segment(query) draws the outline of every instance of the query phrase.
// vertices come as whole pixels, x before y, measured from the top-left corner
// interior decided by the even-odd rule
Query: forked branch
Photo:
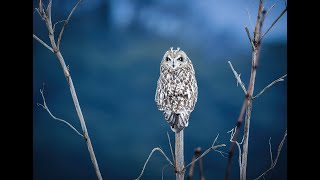
[[[214,145],[217,140],[217,139],[219,135],[220,134],[218,134],[215,139],[213,143],[210,148],[209,148],[204,152],[197,158],[184,167],[184,170],[190,166],[194,163],[196,162],[208,153],[213,150],[217,149],[217,148],[226,146],[225,144],[215,145]]]
[[[258,177],[254,179],[257,180],[265,176],[269,171],[273,170],[276,165],[281,152],[281,150],[282,148],[287,135],[287,128],[284,135],[284,136],[278,148],[277,155],[274,161],[273,162],[271,147],[271,139],[270,137],[269,143],[270,149],[271,165],[269,169],[268,169]]]
[[[139,180],[142,176],[146,167],[146,166],[150,159],[152,155],[155,151],[159,151],[166,159],[170,164],[171,165],[174,167],[173,163],[170,161],[170,160],[162,150],[160,147],[157,147],[153,149],[149,155],[145,163],[144,164],[143,168],[140,174],[136,179],[137,180]]]
[[[59,34],[58,40],[57,42],[57,46],[59,50],[61,40],[65,27],[68,23],[73,13],[78,6],[82,0],[78,0],[78,1],[71,11],[66,20],[64,20],[64,23],[62,28]]]
[[[43,100],[43,104],[37,103],[38,106],[40,106],[46,110],[53,119],[60,121],[66,124],[72,129],[79,135],[82,137],[84,137],[77,129],[76,131],[76,127],[75,129],[71,124],[64,120],[56,117],[52,114],[47,105],[46,100],[43,93],[44,89],[44,86],[43,89],[40,89],[40,92],[42,96]]]
[[[88,132],[86,126],[85,122],[80,106],[76,92],[73,83],[69,70],[59,49],[59,46],[56,44],[51,17],[51,14],[52,0],[50,0],[46,9],[41,0],[39,0],[39,6],[37,10],[42,19],[43,20],[44,20],[47,27],[47,29],[49,33],[49,38],[51,43],[51,47],[50,47],[46,44],[39,38],[35,35],[33,33],[33,38],[35,39],[47,48],[54,53],[59,61],[66,79],[68,83],[74,104],[81,126],[83,132],[83,136],[87,145],[87,146],[90,156],[92,162],[97,176],[99,180],[103,179],[101,175],[97,161],[94,152]],[[60,44],[61,37],[64,29],[74,11],[79,4],[81,0],[79,0],[75,6],[70,13],[59,35],[58,41],[58,45]],[[46,106],[41,106],[44,107]]]

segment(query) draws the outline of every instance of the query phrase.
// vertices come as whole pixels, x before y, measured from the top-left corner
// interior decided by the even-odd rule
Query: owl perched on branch
[[[175,50],[171,47],[164,55],[160,65],[160,76],[157,82],[157,87],[155,96],[155,100],[157,104],[158,109],[163,112],[166,120],[170,125],[171,129],[175,132],[179,132],[183,129],[188,126],[190,113],[194,110],[195,105],[197,101],[198,91],[197,82],[195,76],[195,72],[191,61],[186,54],[186,53],[178,48]]]

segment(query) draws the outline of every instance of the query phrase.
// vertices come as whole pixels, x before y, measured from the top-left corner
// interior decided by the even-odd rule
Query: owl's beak
[[[175,64],[175,60],[173,60],[172,63],[172,68],[175,69],[176,65]]]

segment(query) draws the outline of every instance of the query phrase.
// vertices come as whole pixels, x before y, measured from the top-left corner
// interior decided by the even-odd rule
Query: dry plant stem
[[[250,33],[247,27],[245,27],[246,32],[250,42],[253,50],[255,49],[255,48],[254,44],[250,35]]]
[[[254,179],[257,180],[265,176],[269,171],[273,170],[276,165],[281,152],[281,150],[282,148],[287,135],[287,128],[284,135],[284,136],[278,148],[278,150],[276,158],[273,162],[273,158],[272,160],[271,144],[269,140],[270,149],[271,165],[269,169],[268,169],[258,177]]]
[[[59,48],[60,46],[61,38],[63,34],[65,27],[68,23],[73,13],[82,0],[78,0],[78,1],[77,3],[71,11],[68,17],[64,22],[64,24],[60,32],[57,43],[57,47]]]
[[[146,161],[140,174],[136,179],[137,180],[139,180],[142,176],[146,167],[146,166],[150,159],[152,155],[155,151],[159,151],[166,159],[170,164],[170,165],[174,166],[172,162],[170,160],[162,150],[161,148],[157,147],[158,148],[154,148],[149,155]]]
[[[192,180],[193,176],[194,168],[195,164],[194,162],[196,158],[200,156],[201,152],[201,147],[199,147],[195,149],[194,154],[192,160],[193,164],[192,162],[190,169],[189,170],[188,178],[186,179],[191,180]],[[203,171],[202,162],[202,158],[200,158],[199,161],[199,170],[200,180],[204,180]]]
[[[188,180],[192,180],[194,169],[195,164],[194,161],[197,157],[197,151],[200,147],[200,150],[201,150],[200,146],[199,148],[196,149],[192,158],[192,162],[193,162],[191,165],[190,170],[189,168],[189,173],[187,178]]]
[[[200,180],[205,180],[203,173],[203,169],[202,158],[200,158],[199,163],[199,170]],[[201,153],[201,152],[200,151],[200,153]]]
[[[241,176],[241,180],[246,180],[246,176],[247,160],[248,152],[250,123],[252,107],[252,99],[254,88],[256,75],[256,71],[258,64],[260,48],[261,43],[260,40],[260,36],[262,28],[263,23],[262,22],[264,19],[264,14],[263,5],[262,1],[260,1],[257,20],[254,34],[255,48],[253,51],[252,56],[252,62],[251,75],[248,89],[246,97],[248,99],[247,102],[245,121],[244,130],[244,138],[242,150],[241,167],[240,166]]]
[[[260,40],[261,41],[270,30],[275,24],[282,16],[287,10],[287,6],[282,12],[272,24],[268,29],[262,36]]]
[[[183,138],[184,134],[183,135],[184,130],[180,130],[182,131],[175,133],[175,166],[176,180],[183,180],[184,178],[185,171],[184,166],[184,142]]]
[[[162,169],[162,180],[163,180],[163,173],[165,168],[169,165],[171,164],[166,164]]]
[[[271,83],[258,93],[256,96],[252,97],[252,99],[254,99],[258,97],[262,94],[269,88],[276,83],[282,81],[284,81],[283,77],[284,79],[287,75],[286,73],[285,75],[279,78]]]
[[[232,140],[230,146],[230,148],[228,154],[227,166],[225,176],[225,180],[228,180],[230,174],[231,168],[231,162],[233,155],[235,146],[240,129],[243,120],[243,116],[244,116],[247,103],[247,98],[245,98],[238,118],[237,123],[236,129],[234,135],[232,136]]]
[[[44,42],[39,38],[35,35],[33,33],[33,38],[35,39],[48,49],[53,53],[54,52],[53,49]]]
[[[41,0],[39,2],[39,9],[38,9],[42,18],[45,22],[48,30],[49,32],[49,38],[52,46],[53,52],[57,57],[60,63],[64,73],[66,79],[69,85],[70,90],[72,97],[81,125],[84,137],[85,140],[87,145],[90,156],[92,162],[97,176],[99,180],[103,179],[101,175],[97,161],[94,152],[88,132],[86,126],[85,122],[80,106],[75,89],[73,83],[70,73],[66,65],[63,57],[55,41],[52,23],[51,18],[51,9],[52,1],[50,0],[48,5],[46,11],[44,10],[42,5]],[[81,0],[79,0],[75,7],[73,9],[68,17],[67,22],[66,20],[65,25],[70,18],[73,12]],[[60,41],[63,31],[62,29],[59,36]],[[62,28],[64,29],[65,24]]]
[[[241,176],[240,180],[246,180],[246,172],[247,160],[249,133],[250,123],[252,104],[252,99],[251,99],[253,94],[256,74],[256,70],[258,65],[260,41],[260,37],[262,26],[261,20],[263,19],[263,4],[262,0],[260,0],[258,12],[258,15],[254,32],[254,38],[253,42],[254,46],[252,54],[252,61],[251,74],[247,92],[246,95],[237,123],[237,127],[235,135],[233,137],[233,141],[237,141],[237,137],[238,135],[239,129],[242,123],[244,112],[246,112],[245,121],[244,138],[242,154],[240,172]],[[234,147],[235,142],[231,142],[230,148],[226,171],[225,180],[227,180],[229,177],[231,165],[231,160],[233,155]]]
[[[228,62],[233,72],[235,77],[237,80],[237,86],[239,83],[242,88],[245,94],[247,93],[247,91],[243,82],[241,81],[240,74],[237,73],[233,67],[231,62],[229,60]]]
[[[211,147],[209,148],[198,157],[194,160],[184,167],[184,169],[188,168],[190,166],[194,163],[196,162],[208,153],[213,150],[217,149],[217,148],[226,146],[225,144],[215,145],[214,145],[217,140],[217,139],[219,135],[220,134],[218,134],[215,139]],[[221,151],[220,153],[222,153]]]
[[[82,137],[84,137],[77,129],[76,131],[76,127],[75,129],[71,124],[64,120],[56,117],[53,115],[47,106],[45,98],[43,94],[43,89],[40,89],[40,92],[42,96],[43,100],[43,104],[37,103],[37,105],[43,107],[49,114],[53,119],[60,121],[66,124],[72,129],[79,135]]]

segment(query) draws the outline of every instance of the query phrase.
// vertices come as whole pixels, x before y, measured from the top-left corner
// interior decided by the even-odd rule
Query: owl
[[[195,72],[191,61],[188,57],[185,52],[178,48],[175,50],[171,47],[164,55],[160,64],[160,76],[157,82],[157,86],[155,95],[155,99],[158,109],[163,112],[165,119],[170,125],[172,131],[177,133],[183,129],[188,126],[190,113],[193,111],[196,103],[197,102],[198,92],[197,82],[195,76]]]

